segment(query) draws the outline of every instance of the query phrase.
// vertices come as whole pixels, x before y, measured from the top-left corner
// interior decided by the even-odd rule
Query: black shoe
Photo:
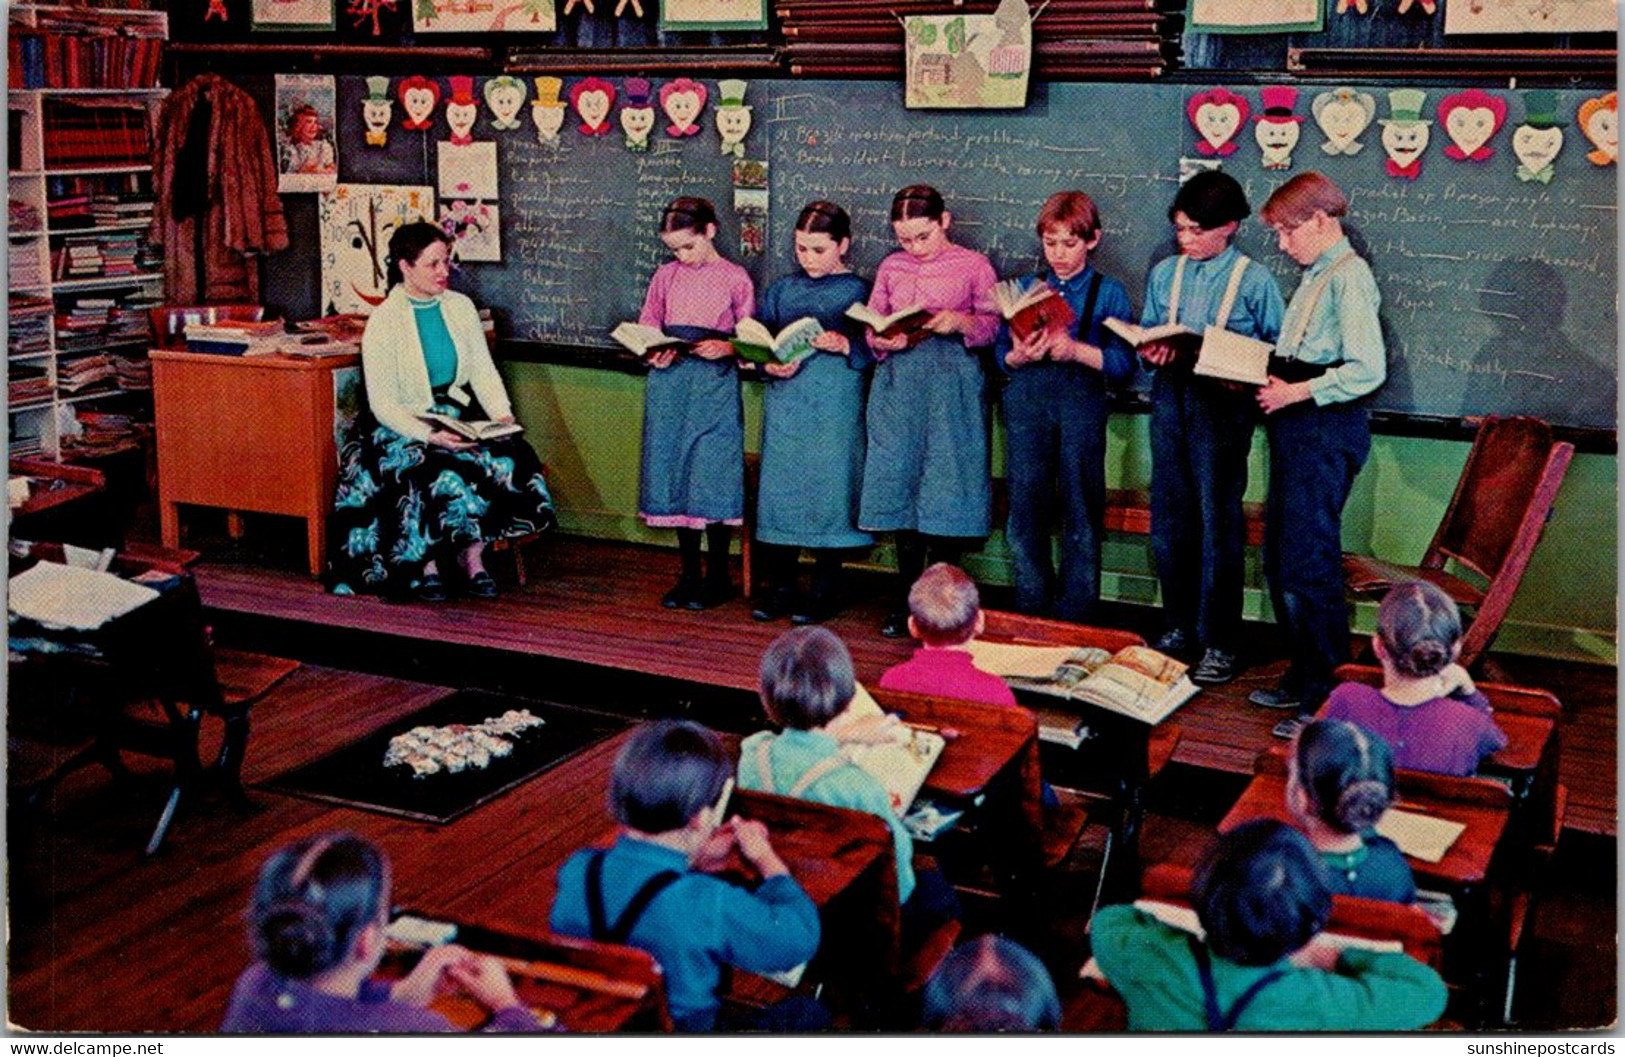
[[[1300,705],[1300,699],[1297,693],[1279,688],[1252,690],[1247,699],[1249,703],[1265,708],[1279,710],[1297,710]]]
[[[1202,685],[1218,685],[1226,683],[1234,679],[1239,669],[1238,661],[1235,655],[1223,650],[1211,647],[1206,650],[1198,664],[1191,669],[1189,676],[1192,682]]]
[[[833,617],[840,611],[835,598],[808,597],[795,607],[790,618],[792,624],[799,626],[820,624]]]
[[[1182,629],[1175,628],[1166,632],[1151,645],[1153,650],[1178,658],[1182,658],[1192,653],[1195,646],[1194,636]]]
[[[701,583],[696,579],[682,577],[677,583],[661,600],[662,606],[669,609],[688,608],[690,602],[698,592]]]
[[[483,569],[468,576],[466,586],[466,592],[470,597],[478,599],[494,599],[498,594],[498,587],[490,573]]]
[[[752,605],[751,616],[754,620],[765,622],[777,620],[792,609],[793,593],[789,588],[777,588],[761,593]]]
[[[731,581],[707,578],[697,591],[685,602],[685,608],[697,611],[710,609],[723,604],[735,597],[735,590]]]
[[[446,601],[448,597],[447,589],[438,574],[431,573],[412,583],[411,591],[414,598],[419,601],[439,603]]]
[[[891,613],[887,616],[880,629],[882,636],[891,639],[901,639],[908,638],[910,634],[908,626],[909,614],[907,610],[899,610]]]

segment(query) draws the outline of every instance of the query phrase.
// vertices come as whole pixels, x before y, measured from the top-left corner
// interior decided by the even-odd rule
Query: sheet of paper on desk
[[[109,573],[77,568],[50,562],[41,562],[30,569],[11,578],[9,586],[9,608],[13,613],[46,625],[91,631],[159,596],[157,591]]]
[[[1439,863],[1466,827],[1464,824],[1434,817],[1390,808],[1374,825],[1377,832],[1393,841],[1405,855],[1430,863]]]
[[[1045,646],[1014,644],[972,640],[967,645],[976,666],[1004,678],[1044,679],[1054,675],[1056,670],[1078,652],[1078,646]]]
[[[1150,899],[1141,899],[1134,902],[1134,907],[1151,915],[1169,926],[1202,938],[1205,934],[1196,911],[1192,908]],[[1355,948],[1383,952],[1403,952],[1403,944],[1398,940],[1378,939],[1327,931],[1319,934],[1324,941],[1337,948]]]

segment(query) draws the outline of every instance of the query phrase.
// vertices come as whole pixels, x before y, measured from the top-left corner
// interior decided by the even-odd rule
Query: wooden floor
[[[506,588],[496,602],[453,601],[442,605],[396,604],[370,598],[334,598],[291,562],[208,559],[196,570],[204,602],[215,611],[215,625],[230,644],[279,652],[332,665],[462,685],[484,677],[502,689],[531,694],[542,670],[527,667],[526,658],[563,659],[689,682],[689,696],[715,696],[724,712],[705,712],[706,720],[737,730],[752,730],[760,715],[752,700],[760,651],[788,625],[754,623],[741,601],[704,613],[664,610],[656,603],[677,573],[675,552],[567,537],[529,548],[530,586],[517,588],[505,568],[496,569]],[[1495,661],[1513,681],[1554,691],[1565,704],[1560,778],[1571,791],[1568,827],[1610,836],[1616,832],[1616,670],[1507,656]],[[1272,631],[1256,627],[1258,665],[1232,684],[1200,693],[1178,714],[1183,736],[1174,761],[1201,769],[1247,775],[1279,715],[1245,703],[1248,691],[1275,683],[1285,663],[1271,656]],[[882,638],[876,630],[885,610],[884,579],[861,573],[849,577],[853,606],[829,624],[851,647],[860,680],[871,681],[910,653],[910,644]],[[1151,635],[1157,613],[1141,607],[1111,607],[1109,622]],[[379,632],[391,636],[388,648],[369,647]],[[1005,601],[999,588],[987,591],[990,605]]]

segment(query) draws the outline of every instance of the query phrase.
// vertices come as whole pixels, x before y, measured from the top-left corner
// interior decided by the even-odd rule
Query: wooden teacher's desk
[[[359,355],[312,359],[283,356],[231,356],[153,349],[152,353],[161,529],[165,546],[179,546],[179,504],[226,508],[233,536],[240,533],[239,511],[297,516],[306,519],[310,572],[319,576],[324,566],[327,517],[333,501],[338,468],[334,426],[334,373],[360,363]]]

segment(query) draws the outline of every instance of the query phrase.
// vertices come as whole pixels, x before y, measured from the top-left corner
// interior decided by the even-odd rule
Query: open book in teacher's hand
[[[610,337],[640,357],[644,357],[667,350],[686,352],[692,349],[694,343],[669,336],[657,328],[633,322],[622,322],[610,332]]]
[[[1114,654],[1100,648],[1031,647],[974,641],[967,645],[977,665],[1002,677],[1013,687],[1091,704],[1153,725],[1164,719],[1199,690],[1189,679],[1185,664],[1145,646],[1129,646]],[[1022,651],[1034,651],[1029,662],[1022,657]]]
[[[477,421],[467,421],[436,413],[426,413],[418,416],[423,420],[439,428],[473,441],[489,440],[520,433],[524,429],[517,422]]]
[[[1064,334],[1076,320],[1075,314],[1064,298],[1060,296],[1047,283],[1038,282],[1024,289],[1021,280],[1004,280],[994,285],[992,293],[995,305],[1008,324],[1011,335],[1018,342],[1025,342],[1035,334],[1046,332]]]
[[[775,335],[761,322],[752,318],[742,319],[736,327],[734,335],[730,342],[736,354],[746,361],[759,364],[777,363],[786,364],[798,362],[817,351],[812,342],[824,332],[824,327],[816,318],[804,316],[786,325]]]
[[[927,325],[936,313],[917,305],[901,309],[888,314],[879,313],[862,302],[856,302],[844,312],[848,317],[866,325],[879,337],[890,339],[900,337],[907,338],[911,347],[927,334]]]

